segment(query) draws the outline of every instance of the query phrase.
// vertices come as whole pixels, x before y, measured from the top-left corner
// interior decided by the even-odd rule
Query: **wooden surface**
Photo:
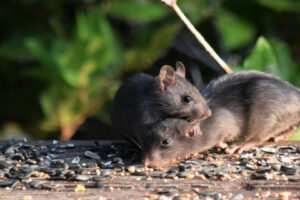
[[[204,199],[217,194],[224,195],[224,199],[228,199],[237,194],[241,196],[235,196],[236,199],[246,199],[248,196],[255,200],[259,195],[263,196],[265,192],[269,197],[266,199],[282,199],[286,192],[291,192],[292,196],[288,199],[295,199],[300,198],[300,156],[299,152],[292,155],[283,155],[286,157],[299,157],[292,162],[298,171],[288,180],[283,180],[281,175],[279,179],[273,178],[269,180],[253,180],[248,176],[241,176],[236,179],[218,179],[211,178],[204,180],[197,178],[186,179],[186,178],[171,179],[155,178],[155,176],[149,178],[150,176],[162,172],[151,172],[146,176],[138,176],[128,175],[129,173],[125,172],[126,176],[122,176],[118,173],[112,176],[111,180],[101,181],[105,188],[101,189],[89,188],[86,187],[84,191],[76,192],[74,190],[78,184],[86,185],[95,183],[95,181],[60,181],[46,180],[55,184],[60,184],[64,185],[64,189],[58,191],[54,191],[43,189],[25,189],[25,190],[6,188],[0,188],[0,200],[23,199],[40,199],[38,200],[48,199],[131,199],[159,198],[167,198],[171,199],[177,195],[182,199],[194,199]],[[84,159],[84,151],[94,145],[94,141],[66,141],[68,142],[59,141],[59,144],[68,143],[74,143],[77,147],[61,155],[61,158],[65,158],[79,156]],[[235,165],[239,161],[240,155],[236,157],[234,156],[220,153],[216,156],[213,156],[213,162],[217,162],[218,160],[225,159],[224,166]],[[285,141],[275,145],[289,145],[300,146],[300,142],[289,142]],[[36,141],[30,143],[36,145],[44,145],[51,144],[53,141]],[[157,188],[167,189],[171,192],[168,194],[160,194]],[[1,141],[0,144],[6,143],[6,141]],[[109,141],[104,144],[112,143]]]

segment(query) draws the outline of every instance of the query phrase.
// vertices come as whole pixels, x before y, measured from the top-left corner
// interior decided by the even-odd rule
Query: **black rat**
[[[210,116],[211,112],[197,88],[192,85],[185,77],[185,66],[180,62],[176,62],[176,71],[170,66],[166,65],[161,68],[158,76],[154,77],[146,74],[138,74],[130,78],[121,85],[114,98],[112,113],[111,118],[113,127],[124,135],[128,137],[140,146],[143,151],[147,151],[147,149],[151,144],[149,141],[149,131],[153,124],[168,117],[180,118],[191,121],[202,119],[204,119]]]
[[[197,123],[192,123],[178,119],[167,119],[152,128],[152,145],[149,151],[145,153],[145,164],[150,166],[161,165],[169,160],[178,156],[196,152],[204,151],[216,145],[226,147],[226,142],[238,139],[244,143],[230,147],[226,150],[228,153],[241,152],[255,146],[259,145],[272,138],[276,141],[286,138],[293,133],[300,122],[300,93],[299,89],[275,77],[265,73],[252,71],[243,71],[224,76],[210,83],[202,92],[212,113],[211,117]],[[194,131],[198,129],[202,131]]]

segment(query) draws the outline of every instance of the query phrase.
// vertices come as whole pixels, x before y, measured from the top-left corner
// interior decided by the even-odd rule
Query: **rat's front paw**
[[[220,142],[215,146],[219,148],[226,149],[228,147],[227,143],[223,142]]]
[[[242,145],[235,145],[230,147],[229,147],[225,149],[225,152],[229,154],[233,154],[237,152],[241,146]]]
[[[231,147],[226,149],[225,152],[230,154],[234,154],[235,153],[240,154],[244,151],[246,151],[256,146],[257,146],[258,143],[252,142],[246,142],[248,143],[244,143],[239,145],[235,145]]]

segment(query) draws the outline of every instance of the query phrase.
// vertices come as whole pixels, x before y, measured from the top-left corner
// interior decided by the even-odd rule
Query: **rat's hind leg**
[[[241,153],[244,151],[251,149],[253,147],[258,146],[269,140],[270,137],[275,135],[286,129],[290,126],[289,125],[278,122],[277,116],[264,111],[269,109],[265,109],[258,107],[257,108],[253,109],[252,114],[255,110],[256,114],[250,116],[245,129],[241,134],[239,139],[241,139],[242,143],[234,145],[225,150],[227,151],[226,152],[231,154],[234,153]]]
[[[275,142],[277,142],[283,140],[287,138],[294,133],[297,128],[297,126],[293,126],[291,127],[287,130],[279,134],[280,135],[270,137],[271,140]]]
[[[273,131],[272,132],[273,128],[269,128],[268,124],[275,124],[273,123],[272,123],[271,119],[266,119],[264,120],[258,121],[254,121],[252,124],[251,129],[246,132],[248,133],[244,133],[243,138],[244,142],[232,146],[226,149],[225,151],[230,154],[237,153],[239,154],[254,147],[262,144],[270,138],[269,134],[270,135],[274,135],[275,134],[270,134],[278,131]]]
[[[226,152],[230,154],[237,153],[239,154],[243,152],[244,151],[248,150],[265,142],[266,141],[268,141],[263,137],[259,136],[255,136],[257,137],[254,137],[249,140],[248,141],[238,145],[235,145],[231,147],[226,149]],[[271,138],[275,141],[273,142],[277,142],[284,139],[288,137],[295,131],[297,127],[295,126],[291,126],[289,129],[283,132],[276,136],[272,136],[268,138],[272,139]],[[275,131],[274,131],[275,133],[277,132]],[[272,130],[271,133],[273,132]],[[265,134],[260,134],[263,135]]]

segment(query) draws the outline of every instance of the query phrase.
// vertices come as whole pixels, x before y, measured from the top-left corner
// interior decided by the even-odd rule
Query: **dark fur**
[[[203,118],[209,110],[204,99],[196,88],[184,78],[184,67],[179,69],[180,73],[176,70],[174,83],[164,91],[162,91],[159,80],[160,80],[160,76],[154,77],[143,74],[136,75],[124,82],[116,93],[113,105],[112,116],[112,121],[113,127],[138,143],[145,152],[151,144],[151,135],[149,132],[153,124],[168,117],[172,117],[188,119],[192,121],[196,119]],[[182,95],[190,95],[194,100],[188,104],[182,101]]]
[[[244,71],[224,76],[210,83],[203,93],[212,112],[212,116],[199,123],[202,134],[195,135],[195,138],[187,138],[183,137],[186,132],[186,127],[192,126],[188,122],[177,119],[170,119],[162,122],[167,128],[164,130],[169,133],[160,133],[160,130],[154,133],[158,139],[152,145],[149,152],[145,155],[145,163],[151,165],[158,165],[178,156],[199,151],[203,151],[221,143],[235,139],[239,139],[246,143],[252,142],[257,145],[261,144],[266,141],[271,137],[287,130],[291,127],[300,123],[300,94],[299,90],[291,85],[265,73],[250,71]],[[171,143],[166,147],[161,148],[160,144],[166,135],[170,136]]]
[[[216,81],[212,82],[210,91],[205,96],[209,103],[208,104],[212,111],[212,115],[221,108],[226,109],[233,115],[238,123],[238,131],[232,133],[234,137],[241,139],[246,142],[253,142],[260,144],[267,140],[271,137],[290,128],[291,126],[296,125],[300,122],[300,94],[299,89],[275,77],[265,73],[250,71],[244,71],[224,76]],[[223,138],[226,142],[226,134]]]

